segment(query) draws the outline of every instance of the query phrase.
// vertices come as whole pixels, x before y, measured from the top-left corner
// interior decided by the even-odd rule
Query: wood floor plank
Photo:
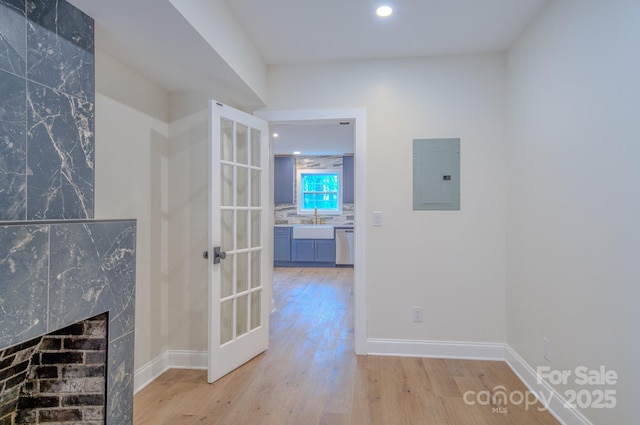
[[[512,425],[559,425],[549,413],[510,405],[500,411],[493,405],[470,405],[463,399],[466,391],[494,391],[499,384],[511,391],[527,391],[525,387],[504,362],[371,356],[355,356],[353,352],[353,270],[346,268],[327,269],[307,268],[277,268],[274,272],[274,296],[275,310],[270,319],[270,346],[267,351],[213,384],[206,383],[206,371],[170,370],[137,394],[134,400],[134,425],[248,425]]]
[[[447,366],[447,359],[422,359],[421,363],[422,367],[426,370],[433,387],[434,394],[441,397],[450,397],[462,399],[462,394]]]

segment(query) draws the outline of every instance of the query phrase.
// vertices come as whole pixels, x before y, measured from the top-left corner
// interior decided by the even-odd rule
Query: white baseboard
[[[208,353],[206,352],[172,350],[168,352],[170,360],[170,368],[177,369],[196,369],[200,370],[207,369],[208,365]]]
[[[428,341],[394,340],[382,339],[368,339],[367,344],[367,354],[371,355],[417,357],[453,358],[460,359],[493,360],[505,360],[505,344]],[[207,369],[207,352],[185,351],[171,350],[164,353],[137,370],[134,375],[134,394],[140,391],[169,369]]]
[[[367,354],[372,355],[413,357],[421,357],[444,358],[504,361],[506,353],[505,350],[505,344],[499,343],[474,343],[458,342],[436,341],[420,341],[404,340],[382,339],[367,339]]]
[[[517,352],[507,345],[506,348],[506,362],[526,386],[537,395],[539,400],[546,404],[549,411],[562,425],[594,425],[577,410],[565,407],[566,400],[555,390],[548,384],[542,380],[538,379],[537,372],[517,354]]]
[[[169,369],[207,369],[207,361],[208,357],[207,352],[173,350],[169,350],[156,358],[137,370],[134,374],[134,394],[138,392],[155,380],[158,377]]]

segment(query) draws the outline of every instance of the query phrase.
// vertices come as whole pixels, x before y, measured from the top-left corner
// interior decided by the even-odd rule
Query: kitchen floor
[[[479,391],[504,386],[507,390],[525,392],[526,388],[504,362],[493,362],[369,356],[356,356],[353,352],[353,268],[276,268],[274,272],[275,311],[271,316],[270,349],[213,384],[206,383],[206,371],[170,370],[136,395],[134,402],[134,425],[212,424],[317,425],[425,424],[444,425],[558,425],[548,412],[540,412],[536,407],[489,405],[467,405],[463,396],[467,390]]]

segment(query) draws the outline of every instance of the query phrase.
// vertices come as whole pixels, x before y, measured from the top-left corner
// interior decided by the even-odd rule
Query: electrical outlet
[[[545,337],[543,339],[543,355],[545,360],[549,362],[550,361],[551,351],[551,340]]]
[[[423,307],[421,306],[414,306],[412,309],[412,314],[413,322],[419,323],[423,322]]]

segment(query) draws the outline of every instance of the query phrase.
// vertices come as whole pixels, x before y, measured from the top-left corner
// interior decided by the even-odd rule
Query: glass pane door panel
[[[250,325],[250,329],[252,330],[260,326],[261,322],[261,290],[258,290],[251,293],[251,308]]]
[[[221,152],[221,159],[225,161],[233,161],[233,122],[229,120],[225,119],[221,119],[220,123],[221,125],[221,140],[220,144]]]
[[[251,211],[251,247],[261,247],[261,211]]]
[[[251,207],[259,207],[261,199],[261,171],[257,170],[251,170]]]
[[[237,123],[236,146],[236,153],[237,155],[235,163],[236,162],[240,164],[248,165],[248,135],[249,135],[247,126],[242,125]]]
[[[243,167],[237,167],[237,183],[236,187],[237,193],[237,206],[248,206],[248,169]]]
[[[245,211],[239,210],[237,213],[237,222],[236,235],[237,237],[236,250],[244,249],[248,248],[248,211],[244,210]]]
[[[220,180],[221,187],[221,197],[220,201],[222,206],[233,206],[233,167],[229,165],[221,164],[221,182]]]
[[[234,254],[228,254],[225,260],[221,261],[221,270],[220,297],[225,298],[234,295],[233,275],[234,261]]]
[[[225,344],[233,339],[233,326],[234,320],[233,303],[233,299],[221,302],[220,309],[220,345]]]
[[[251,129],[251,165],[258,167],[262,166],[261,165],[261,148],[260,131],[255,129]]]
[[[251,251],[251,289],[261,286],[261,251]]]
[[[220,124],[220,130],[210,134],[212,180],[209,184],[210,202],[210,242],[226,253],[226,257],[216,264],[210,258],[209,279],[210,300],[209,319],[210,330],[208,365],[210,382],[214,381],[266,349],[268,341],[268,307],[263,285],[264,280],[270,281],[271,273],[264,258],[264,232],[271,231],[265,227],[270,220],[267,209],[270,204],[268,190],[263,190],[270,176],[270,163],[262,158],[268,151],[268,125],[265,121],[212,101],[210,107],[212,125]]]
[[[249,271],[248,268],[248,253],[237,253],[237,258],[236,289],[236,293],[245,292],[248,288]]]
[[[233,250],[233,246],[234,242],[233,237],[234,212],[231,210],[222,210],[221,213],[221,250],[226,252],[227,251]]]
[[[237,298],[236,317],[236,338],[248,332],[248,294],[246,294]]]

